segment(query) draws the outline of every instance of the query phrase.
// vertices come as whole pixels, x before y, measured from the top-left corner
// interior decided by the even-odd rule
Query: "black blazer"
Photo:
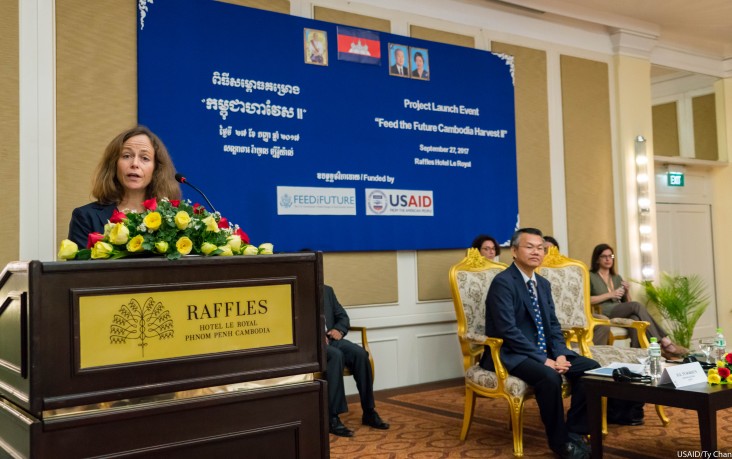
[[[104,227],[112,216],[113,212],[117,204],[101,204],[97,202],[93,202],[73,210],[69,226],[68,239],[74,242],[81,248],[85,248],[87,245],[88,235],[93,232],[104,233]]]
[[[578,355],[566,346],[556,314],[551,292],[551,284],[541,276],[536,275],[538,296],[547,346],[547,354],[543,353],[537,346],[537,327],[532,308],[528,289],[518,268],[514,264],[499,274],[492,281],[486,300],[486,335],[504,339],[500,352],[501,360],[509,372],[529,357],[543,364],[547,358],[555,359],[561,355]],[[481,361],[481,367],[490,370],[495,368],[487,345]]]
[[[350,326],[350,320],[346,311],[338,301],[336,296],[332,287],[324,284],[324,306],[325,324],[327,330],[336,329],[344,336],[346,335]]]

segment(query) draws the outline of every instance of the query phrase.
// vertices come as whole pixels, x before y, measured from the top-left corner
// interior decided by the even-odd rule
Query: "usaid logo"
[[[366,215],[397,216],[434,216],[434,209],[433,192],[430,190],[395,190],[365,189],[366,205]]]
[[[382,214],[386,211],[387,207],[387,196],[383,191],[379,190],[374,190],[369,194],[367,189],[367,198],[366,200],[368,209],[371,213],[367,212],[367,216],[372,214],[377,215]]]

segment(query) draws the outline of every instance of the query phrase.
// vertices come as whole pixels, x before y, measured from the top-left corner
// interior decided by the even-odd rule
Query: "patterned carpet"
[[[465,442],[458,440],[462,422],[464,395],[462,380],[453,380],[404,389],[376,392],[377,410],[383,419],[392,425],[388,431],[381,431],[361,425],[361,409],[356,397],[349,396],[349,412],[341,415],[342,421],[356,433],[350,439],[330,435],[330,452],[333,459],[347,458],[388,459],[408,458],[413,459],[454,458],[507,458],[513,455],[511,434],[508,428],[507,402],[500,400],[478,399],[471,429]],[[678,457],[680,451],[698,451],[700,447],[696,412],[674,408],[665,409],[672,423],[666,429],[662,426],[652,406],[646,406],[646,424],[636,427],[611,425],[609,434],[604,441],[604,458],[663,458]],[[528,458],[548,458],[555,457],[547,445],[544,429],[539,418],[537,405],[532,399],[525,406],[524,455]],[[732,409],[718,412],[718,444],[725,457],[732,457]]]

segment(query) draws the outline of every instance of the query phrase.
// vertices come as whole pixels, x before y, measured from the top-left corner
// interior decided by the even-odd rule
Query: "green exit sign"
[[[667,172],[667,185],[670,187],[684,187],[684,172]]]

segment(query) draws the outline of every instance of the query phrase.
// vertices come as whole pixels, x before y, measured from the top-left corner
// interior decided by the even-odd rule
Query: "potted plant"
[[[654,303],[669,326],[669,331],[672,341],[690,349],[690,342],[697,322],[706,309],[709,303],[709,299],[703,280],[697,275],[684,276],[662,273],[660,282],[658,286],[649,281],[642,282],[648,303]]]

